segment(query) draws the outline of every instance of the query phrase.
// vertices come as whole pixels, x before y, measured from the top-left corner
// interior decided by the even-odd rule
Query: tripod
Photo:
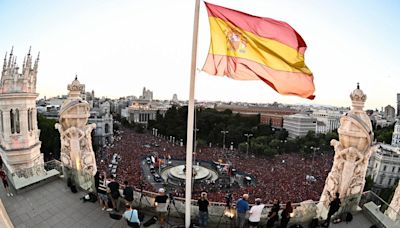
[[[174,226],[171,222],[170,224],[170,216],[171,206],[172,208],[171,204],[173,205],[179,217],[183,218],[184,220],[184,217],[182,217],[177,207],[176,206],[174,198],[172,194],[170,192],[169,196],[169,200],[170,199],[167,206],[167,212],[168,210],[167,214],[166,223],[171,227],[180,227],[175,225]]]
[[[142,183],[140,183],[140,193],[139,206],[137,207],[141,208],[142,202],[142,198],[145,198],[150,207],[152,206],[150,202],[143,194],[143,189],[144,187]]]

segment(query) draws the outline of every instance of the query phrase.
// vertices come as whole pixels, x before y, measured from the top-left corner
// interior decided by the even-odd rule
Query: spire
[[[3,72],[6,68],[7,62],[7,51],[4,58],[3,68]]]
[[[29,47],[28,56],[30,56],[31,48],[31,46]]]
[[[38,55],[35,61],[34,68],[35,71],[37,71],[39,59],[40,59],[40,52],[38,52]]]
[[[357,89],[360,89],[359,82],[357,82]]]
[[[77,75],[76,73],[75,80],[78,80]]]
[[[10,53],[10,56],[8,64],[8,69],[11,65],[13,53],[13,45]]]

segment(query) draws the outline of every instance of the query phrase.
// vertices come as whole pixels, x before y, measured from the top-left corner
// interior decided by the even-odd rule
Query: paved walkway
[[[88,202],[84,203],[79,199],[85,194],[81,192],[75,194],[71,193],[62,180],[57,180],[26,192],[10,197],[6,195],[1,185],[0,190],[0,196],[13,224],[17,228],[46,228],[50,227],[65,228],[83,228],[87,227],[112,228],[128,227],[124,220],[114,220],[110,218],[108,212],[102,211],[98,203],[92,203]],[[145,221],[150,218],[147,215]],[[158,227],[158,225],[154,225],[153,227]]]

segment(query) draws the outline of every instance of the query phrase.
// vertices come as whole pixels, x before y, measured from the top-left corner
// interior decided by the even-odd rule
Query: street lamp
[[[312,164],[311,175],[313,175],[314,163],[315,152],[321,148],[317,147],[314,147],[312,146],[309,148],[313,150]]]
[[[248,158],[249,144],[249,138],[253,136],[253,134],[245,134],[243,135],[247,137],[247,145],[246,152]]]
[[[229,134],[229,131],[221,131],[221,132],[223,135],[223,150],[225,150],[225,137],[228,132]]]

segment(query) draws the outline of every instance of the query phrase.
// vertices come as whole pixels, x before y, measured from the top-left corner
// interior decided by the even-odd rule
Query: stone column
[[[400,222],[400,182],[399,182],[394,195],[391,202],[389,207],[386,211],[385,214],[391,219],[396,222]]]

